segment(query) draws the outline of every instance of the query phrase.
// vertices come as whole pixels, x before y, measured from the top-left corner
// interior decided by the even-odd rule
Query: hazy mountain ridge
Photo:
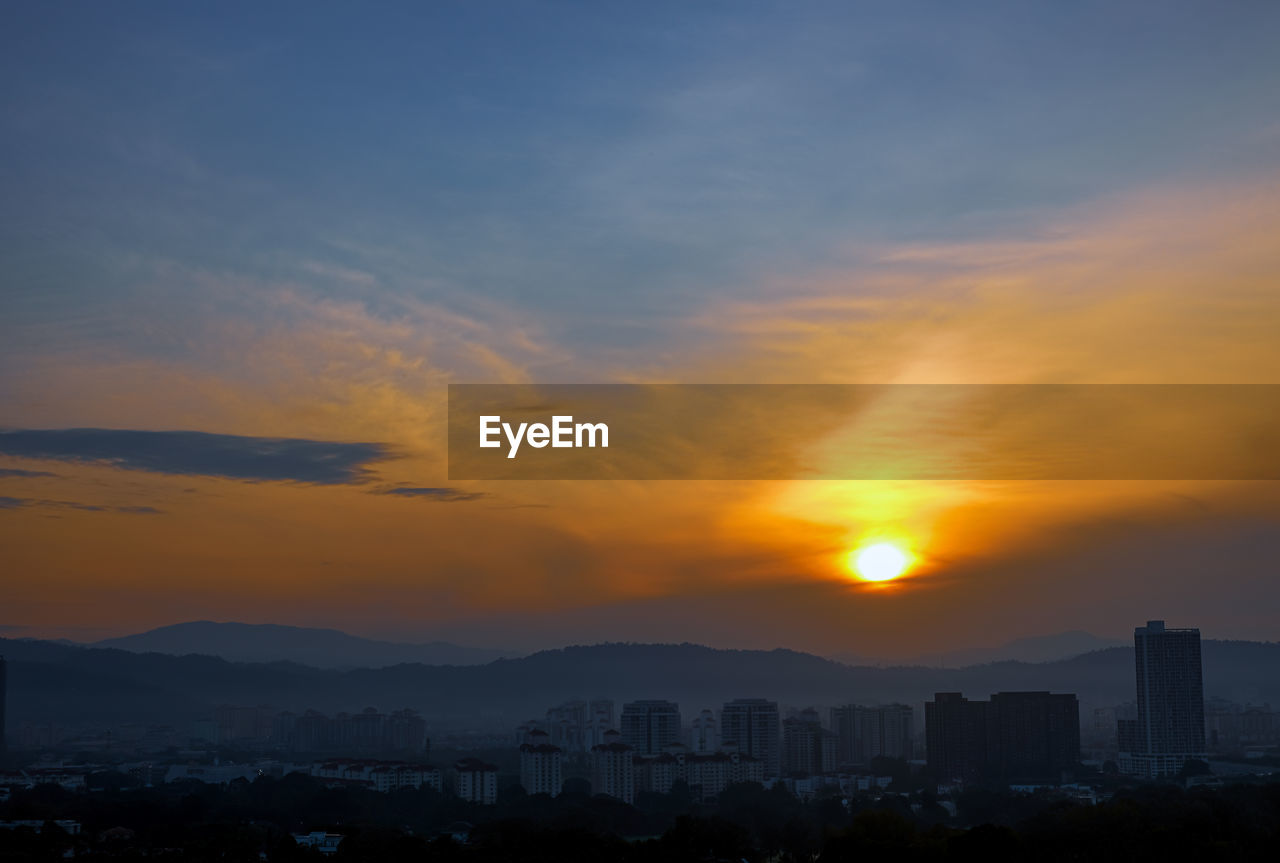
[[[1090,652],[1129,644],[1126,640],[1102,638],[1082,630],[1073,630],[1060,633],[1016,639],[995,647],[984,647],[919,654],[907,659],[874,658],[850,653],[833,654],[830,658],[848,665],[870,665],[895,667],[912,666],[958,668],[995,662],[1013,661],[1040,663],[1072,658]]]
[[[216,657],[134,653],[117,649],[77,648],[33,640],[0,640],[0,651],[9,661],[9,724],[44,719],[67,723],[111,718],[115,721],[180,722],[209,713],[216,704],[267,704],[281,710],[357,711],[369,705],[388,710],[409,706],[442,723],[488,725],[541,715],[550,706],[568,698],[600,696],[618,699],[665,698],[677,701],[686,714],[737,697],[767,697],[788,705],[903,702],[917,704],[938,691],[961,691],[978,699],[1000,690],[1044,689],[1077,693],[1086,708],[1134,700],[1133,649],[1116,647],[1050,663],[1001,662],[954,670],[923,667],[854,667],[796,651],[723,650],[692,644],[604,644],[543,651],[524,658],[498,660],[482,666],[432,666],[410,664],[342,672],[287,663],[234,663]],[[1280,643],[1204,641],[1205,693],[1244,701],[1280,703]]]
[[[332,629],[232,622],[192,621],[157,628],[141,633],[99,641],[86,646],[102,648],[117,648],[139,653],[154,652],[175,655],[201,654],[238,662],[288,661],[319,668],[338,669],[375,668],[405,663],[420,663],[428,665],[480,665],[500,658],[518,656],[519,652],[485,648],[466,647],[442,641],[413,644],[368,639]]]

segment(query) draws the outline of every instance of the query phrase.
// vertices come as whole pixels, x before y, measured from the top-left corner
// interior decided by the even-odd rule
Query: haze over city
[[[869,860],[1272,861],[1280,840],[1280,2],[1257,0],[571,2],[10,0],[0,33],[0,859],[528,863],[862,863]]]

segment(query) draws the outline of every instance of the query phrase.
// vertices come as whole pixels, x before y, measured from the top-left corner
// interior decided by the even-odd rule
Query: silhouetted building
[[[427,753],[429,747],[426,722],[415,710],[403,709],[385,715],[370,707],[357,714],[340,713],[332,718],[311,709],[300,715],[286,711],[271,717],[267,731],[273,743],[296,752],[317,752],[329,750],[368,753],[395,751],[419,757]],[[216,734],[219,739],[249,739],[262,734],[260,708],[220,707],[215,714]]]
[[[614,727],[614,702],[607,699],[577,700],[564,703],[547,711],[545,726],[550,736],[550,742],[569,752],[585,752],[603,741],[603,734]]]
[[[7,687],[7,669],[6,662],[3,656],[0,656],[0,754],[5,753],[7,744],[6,731],[6,709]]]
[[[495,805],[497,796],[497,776],[498,770],[496,766],[472,757],[463,759],[455,763],[453,771],[453,785],[455,794],[464,800],[487,805]]]
[[[1270,747],[1280,743],[1280,723],[1277,716],[1268,703],[1260,706],[1251,704],[1243,705],[1220,698],[1206,700],[1205,713],[1207,747],[1209,751],[1231,751],[1246,747]]]
[[[635,751],[623,741],[618,731],[610,731],[605,733],[603,742],[592,747],[592,789],[595,794],[609,796],[630,804],[634,803],[635,791]]]
[[[782,768],[784,774],[805,776],[835,772],[836,767],[837,740],[835,735],[822,727],[816,711],[806,710],[799,716],[786,719],[782,724]]]
[[[737,699],[725,704],[721,713],[721,743],[723,748],[735,747],[737,751],[763,762],[766,777],[779,777],[781,765],[779,713],[777,703],[755,697],[755,699]]]
[[[630,746],[640,755],[657,755],[668,745],[679,741],[681,736],[681,719],[678,707],[675,703],[661,700],[644,700],[625,704],[621,716],[620,729],[623,742]]]
[[[387,792],[403,789],[428,787],[438,791],[444,789],[440,769],[429,765],[348,758],[329,760],[313,763],[311,767],[311,775],[320,780],[328,787],[365,787],[381,792]]]
[[[514,736],[514,741],[517,748],[522,745],[532,743],[549,742],[550,737],[543,727],[543,723],[530,719],[517,726]],[[536,738],[534,734],[541,734],[542,738]]]
[[[765,769],[762,761],[737,751],[702,754],[691,753],[681,744],[673,744],[657,757],[635,757],[635,782],[637,789],[663,794],[670,793],[675,782],[684,781],[695,799],[703,801],[712,801],[729,785],[744,782],[764,783]]]
[[[1205,724],[1200,633],[1198,629],[1166,629],[1164,621],[1156,620],[1134,630],[1136,687],[1138,716],[1132,724],[1119,722],[1117,731],[1120,742],[1120,766],[1122,771],[1152,778],[1179,774],[1188,760],[1206,758]]]
[[[987,776],[1006,783],[1061,783],[1078,766],[1080,750],[1079,704],[1075,695],[1039,692],[1001,692],[992,696],[988,713]]]
[[[934,700],[925,703],[927,764],[939,781],[977,782],[982,779],[986,770],[987,718],[989,703],[980,701],[970,701],[958,693],[936,693]]]
[[[520,747],[520,768],[521,784],[528,794],[547,794],[554,797],[560,793],[562,786],[562,751],[560,747],[548,744],[537,745],[525,744]]]
[[[989,702],[967,700],[959,693],[939,693],[925,705],[928,765],[940,781],[957,780],[968,782],[990,781],[1005,783],[1062,783],[1079,763],[1080,740],[1079,705],[1075,695],[1044,692],[1004,692],[993,695]]]
[[[850,704],[831,709],[831,727],[837,737],[837,759],[840,764],[869,764],[874,757],[900,758],[908,761],[914,757],[914,710],[910,705],[897,704],[869,707]]]
[[[692,752],[703,754],[710,753],[718,750],[720,743],[717,721],[712,710],[705,709],[692,721],[689,744]]]
[[[426,721],[416,711],[408,708],[396,711],[388,715],[384,726],[383,745],[390,750],[417,753],[426,753],[429,749]]]

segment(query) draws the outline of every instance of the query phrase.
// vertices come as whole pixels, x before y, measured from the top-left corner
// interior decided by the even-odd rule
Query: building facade
[[[925,705],[927,762],[938,781],[995,782],[1006,784],[1061,784],[1076,770],[1080,755],[1079,703],[1075,695],[1044,692],[1004,692],[993,695],[990,701],[971,701],[959,693],[939,693]]]
[[[1168,629],[1160,619],[1136,628],[1134,635],[1137,720],[1118,722],[1119,759],[1121,771],[1150,778],[1177,775],[1189,759],[1207,759],[1200,633],[1198,629]]]
[[[799,716],[786,719],[782,724],[782,771],[784,775],[805,776],[833,773],[837,766],[837,736],[823,728],[815,711],[807,711]]]
[[[592,789],[595,794],[609,796],[630,804],[634,803],[636,786],[635,779],[635,750],[622,741],[621,736],[617,731],[611,731],[606,733],[604,742],[596,745],[592,749]]]
[[[777,777],[781,774],[781,740],[778,704],[764,699],[737,699],[725,704],[721,713],[721,743],[723,749],[735,749],[740,753],[762,761],[767,779]]]
[[[934,700],[925,703],[927,765],[939,782],[978,782],[984,777],[986,764],[986,729],[988,702],[971,701],[958,692],[950,693],[936,693]]]
[[[670,744],[679,742],[682,728],[678,705],[669,701],[657,700],[642,700],[625,704],[621,713],[620,729],[623,742],[633,748],[637,754],[647,756],[658,755]]]
[[[498,769],[495,765],[486,763],[476,758],[465,758],[455,763],[453,771],[454,791],[457,796],[465,800],[486,805],[494,805],[497,801],[497,779]]]
[[[562,786],[562,748],[545,743],[540,745],[525,744],[520,747],[520,780],[522,786],[528,794],[547,794],[554,798],[560,793]]]
[[[992,695],[988,712],[987,776],[1004,783],[1062,783],[1078,766],[1080,755],[1079,703],[1075,695],[1038,692],[1003,692]]]
[[[720,745],[720,740],[717,722],[713,711],[705,708],[691,723],[689,746],[692,752],[705,754],[717,751]]]
[[[851,704],[832,708],[831,713],[831,727],[837,738],[837,760],[841,765],[868,764],[875,757],[898,758],[908,760],[914,759],[914,711],[910,705],[894,704],[879,706],[862,706]]]

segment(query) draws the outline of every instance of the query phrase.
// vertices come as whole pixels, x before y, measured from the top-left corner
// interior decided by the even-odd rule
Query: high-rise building
[[[7,744],[6,739],[6,708],[7,686],[7,673],[6,662],[3,656],[0,656],[0,754],[5,753]]]
[[[869,764],[871,759],[879,756],[909,760],[914,757],[914,720],[913,709],[910,705],[897,704],[869,707],[849,704],[831,709],[831,727],[837,737],[837,761],[842,764]]]
[[[550,742],[569,752],[585,752],[602,741],[604,732],[614,727],[613,701],[605,699],[568,701],[547,711],[544,726],[550,735]]]
[[[1032,692],[1003,692],[992,695],[988,712],[987,776],[1008,783],[1062,782],[1067,774],[1074,772],[1080,760],[1079,702],[1075,695],[1036,691]]]
[[[772,778],[780,776],[781,760],[781,745],[778,703],[759,698],[747,699],[737,699],[725,704],[721,713],[721,737],[722,747],[727,748],[731,745],[739,752],[763,762],[766,777]]]
[[[939,782],[959,780],[966,782],[976,782],[983,778],[986,768],[987,720],[988,702],[970,701],[957,692],[949,693],[936,693],[934,700],[925,703],[927,764]]]
[[[622,741],[621,736],[617,731],[609,731],[603,736],[605,741],[592,747],[593,773],[592,785],[593,793],[612,797],[628,803],[634,803],[635,787],[635,774],[634,769],[635,753],[633,749]]]
[[[799,716],[786,719],[782,724],[782,768],[785,775],[818,775],[835,772],[837,757],[837,736],[822,727],[815,711],[806,711]]]
[[[679,742],[681,734],[681,718],[677,704],[661,700],[644,700],[627,703],[623,707],[620,725],[622,741],[633,748],[637,754],[645,756],[658,755],[669,744]]]
[[[539,745],[525,744],[520,747],[520,768],[521,784],[528,794],[547,794],[554,798],[560,793],[563,784],[562,775],[562,751],[560,747],[544,743]]]
[[[704,709],[692,722],[690,737],[690,750],[697,754],[705,754],[718,751],[720,742],[716,719],[712,710]]]
[[[1200,633],[1198,629],[1168,629],[1161,619],[1136,628],[1134,634],[1137,712],[1137,720],[1119,720],[1117,730],[1120,747],[1120,766],[1123,771],[1152,778],[1178,774],[1190,759],[1206,759],[1205,725]]]
[[[473,757],[467,757],[455,763],[453,771],[453,782],[454,790],[458,797],[468,801],[488,805],[496,804],[497,797],[497,766],[483,762]]]
[[[929,767],[940,781],[955,780],[966,782],[991,781],[1007,783],[1060,783],[1071,773],[1079,762],[1080,742],[1079,705],[1075,695],[1044,692],[1003,692],[993,695],[990,701],[970,701],[958,693],[937,693],[934,700],[925,704],[927,754]]]

